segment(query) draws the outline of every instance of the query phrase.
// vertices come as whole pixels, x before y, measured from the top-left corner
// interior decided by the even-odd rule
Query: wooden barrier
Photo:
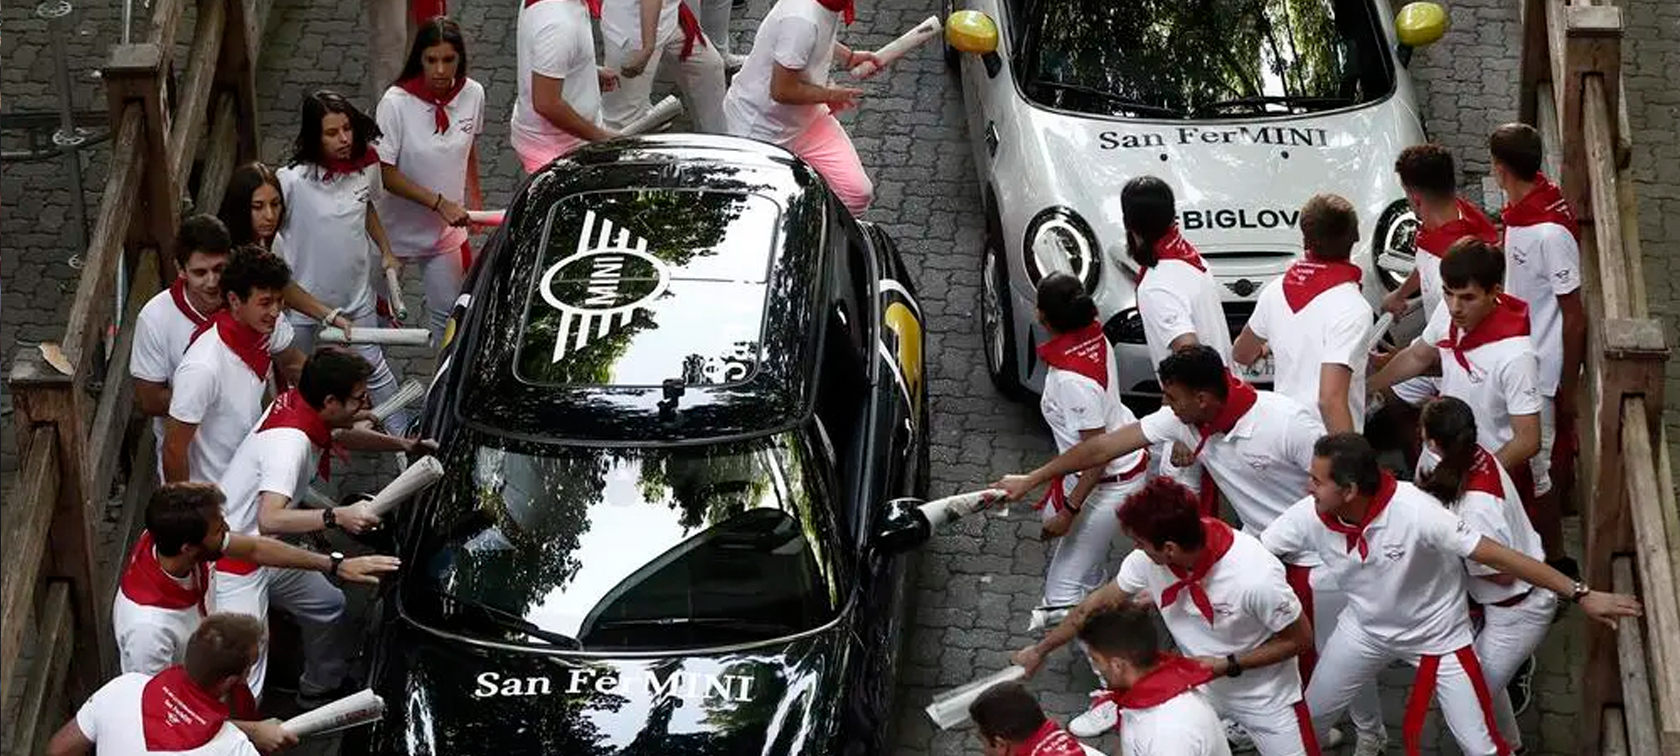
[[[1596,0],[1525,0],[1520,111],[1524,120],[1540,128],[1549,152],[1547,163],[1582,222],[1581,249],[1589,329],[1584,400],[1580,417],[1585,573],[1590,584],[1638,594],[1646,607],[1642,621],[1624,620],[1616,631],[1589,624],[1583,671],[1582,753],[1680,754],[1680,631],[1680,598],[1676,592],[1680,519],[1673,511],[1673,480],[1661,424],[1666,346],[1661,323],[1650,317],[1643,284],[1634,187],[1630,173],[1631,133],[1621,92],[1621,10]]]
[[[22,468],[0,539],[7,561],[0,586],[0,697],[9,697],[14,681],[21,682],[23,706],[13,723],[13,754],[37,754],[66,715],[68,703],[83,698],[118,669],[109,613],[121,555],[97,555],[94,528],[117,481],[126,483],[122,535],[129,536],[156,475],[149,423],[136,422],[128,356],[139,308],[175,276],[174,239],[196,164],[203,159],[202,175],[217,186],[200,188],[195,197],[217,200],[235,162],[256,159],[257,137],[254,68],[265,9],[252,0],[199,0],[187,60],[171,60],[188,0],[157,0],[145,41],[114,46],[102,70],[113,133],[110,165],[63,336],[59,342],[19,350],[9,375]],[[33,626],[35,651],[26,678],[14,675],[24,637]],[[119,279],[128,281],[124,312],[114,312]],[[178,62],[185,66],[177,88],[165,86]]]

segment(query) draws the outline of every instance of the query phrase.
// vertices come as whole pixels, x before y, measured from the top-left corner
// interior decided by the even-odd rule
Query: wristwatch
[[[338,524],[336,520],[335,508],[329,508],[322,509],[323,527],[328,530],[338,529]]]
[[[1225,676],[1233,678],[1241,676],[1243,669],[1238,660],[1235,654],[1228,654],[1226,658],[1227,668],[1225,672]]]
[[[1571,602],[1577,604],[1589,594],[1593,592],[1590,586],[1584,582],[1576,581],[1572,587],[1570,598]]]
[[[339,578],[339,570],[346,556],[342,552],[334,551],[329,554],[330,564],[327,575],[333,578]]]

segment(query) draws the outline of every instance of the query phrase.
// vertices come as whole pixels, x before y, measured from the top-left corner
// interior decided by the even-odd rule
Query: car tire
[[[1006,397],[1013,400],[1021,400],[1027,394],[1019,378],[1008,272],[1000,241],[995,233],[988,233],[982,257],[982,285],[980,295],[980,311],[982,345],[988,373],[995,387]]]

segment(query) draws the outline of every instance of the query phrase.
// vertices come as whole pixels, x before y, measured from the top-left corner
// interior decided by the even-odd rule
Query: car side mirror
[[[960,52],[980,55],[988,77],[994,77],[1001,71],[1002,61],[997,52],[998,44],[998,31],[995,21],[983,11],[963,10],[950,14],[945,25],[945,36],[947,44]]]
[[[906,497],[889,500],[885,505],[872,530],[872,547],[884,555],[898,555],[918,548],[929,540],[933,529],[932,524],[922,510],[924,500]]]
[[[1395,19],[1396,34],[1399,44],[1397,52],[1402,64],[1408,66],[1414,49],[1435,43],[1443,37],[1448,27],[1449,17],[1444,7],[1434,2],[1412,2],[1401,8]]]

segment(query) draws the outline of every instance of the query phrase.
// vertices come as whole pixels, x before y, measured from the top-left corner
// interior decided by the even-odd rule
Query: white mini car
[[[1315,192],[1333,192],[1349,198],[1360,213],[1362,241],[1354,260],[1367,270],[1364,290],[1374,304],[1410,273],[1415,223],[1393,169],[1400,150],[1425,139],[1406,65],[1413,47],[1437,40],[1445,29],[1445,11],[1432,3],[1416,3],[1400,10],[1400,32],[1385,0],[947,0],[947,58],[960,67],[968,125],[988,219],[981,308],[988,368],[999,389],[1017,396],[1041,386],[1043,370],[1034,349],[1046,336],[1034,317],[1034,286],[1043,275],[1059,269],[1080,276],[1094,295],[1117,359],[1123,395],[1147,403],[1158,391],[1135,304],[1136,266],[1127,255],[1119,189],[1134,176],[1153,174],[1169,182],[1177,198],[1181,231],[1200,249],[1221,286],[1233,335],[1245,324],[1259,289],[1299,256],[1298,208]],[[1258,383],[1270,382],[1269,360],[1262,360],[1248,377]]]

